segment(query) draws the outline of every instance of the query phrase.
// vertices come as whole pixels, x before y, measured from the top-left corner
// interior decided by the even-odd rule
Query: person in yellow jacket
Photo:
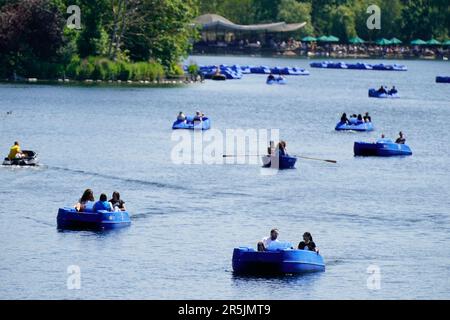
[[[8,156],[8,159],[12,160],[16,158],[20,158],[23,157],[20,146],[18,141],[15,141],[13,146],[10,148],[10,152]]]

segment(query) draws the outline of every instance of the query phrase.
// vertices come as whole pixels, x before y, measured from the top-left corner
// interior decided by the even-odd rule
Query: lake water
[[[450,135],[447,129],[450,116],[450,85],[435,83],[435,75],[450,75],[450,63],[441,61],[406,61],[409,72],[391,72],[311,69],[308,60],[230,57],[190,57],[194,61],[203,64],[299,65],[312,71],[310,77],[289,77],[287,86],[266,86],[265,76],[247,75],[240,81],[213,82],[168,88],[26,85],[0,84],[0,148],[5,156],[13,141],[19,140],[23,148],[38,151],[42,165],[38,168],[0,168],[0,299],[352,299],[450,299]],[[176,143],[172,140],[171,125],[178,112],[193,113],[198,108],[212,119],[214,129],[278,129],[291,154],[338,160],[338,165],[298,159],[297,168],[269,176],[256,164],[176,165],[170,156]],[[326,273],[274,278],[252,278],[233,275],[231,263],[233,247],[254,245],[273,227],[280,228],[280,239],[297,244],[305,230],[311,232],[326,262]],[[85,188],[93,188],[96,197],[103,192],[120,191],[132,216],[132,227],[110,232],[57,232],[56,225],[57,208],[74,205]],[[383,133],[395,139],[402,129],[415,155],[404,158],[354,158],[353,142],[359,140],[373,141]],[[370,112],[376,128],[372,133],[337,133],[333,128],[343,111],[350,113]],[[396,85],[402,98],[397,100],[368,99],[367,90],[382,85]],[[81,273],[81,290],[69,290],[67,267],[79,266]],[[369,269],[379,269],[379,290],[368,287]]]

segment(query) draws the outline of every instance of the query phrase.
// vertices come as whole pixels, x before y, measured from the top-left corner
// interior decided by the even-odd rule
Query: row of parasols
[[[335,43],[341,40],[337,37],[331,35],[327,36],[323,35],[323,36],[316,38],[317,37],[308,36],[302,39],[303,42],[324,42]],[[450,40],[446,40],[445,42],[441,42],[437,40],[432,38],[431,40],[425,41],[421,39],[415,39],[410,42],[411,45],[439,45],[450,46]],[[399,45],[404,42],[399,39],[395,38],[389,39],[382,38],[375,41],[374,43],[378,45]],[[357,36],[357,37],[350,38],[348,42],[352,44],[360,44],[369,43],[366,41]]]

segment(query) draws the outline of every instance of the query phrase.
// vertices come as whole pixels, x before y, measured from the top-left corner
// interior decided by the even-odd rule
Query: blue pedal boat
[[[387,139],[381,139],[374,143],[360,142],[355,142],[354,147],[354,152],[355,156],[376,156],[380,157],[401,156],[411,156],[412,152],[409,146],[404,144],[399,144],[395,143],[391,140]]]
[[[116,211],[112,212],[106,211],[100,211],[96,213],[92,212],[78,212],[73,208],[69,208],[60,208],[57,217],[57,228],[61,230],[101,230],[116,229],[128,226],[132,223],[131,222],[128,212],[124,211]]]
[[[450,83],[450,76],[446,77],[447,76],[437,76],[436,79],[436,83]]]
[[[374,127],[372,123],[370,122],[356,123],[348,124],[344,122],[340,122],[336,125],[335,130],[338,131],[349,131],[366,132],[373,131]]]
[[[209,118],[205,117],[203,118],[201,122],[199,121],[194,121],[194,117],[192,116],[187,116],[185,121],[178,121],[178,120],[173,123],[172,129],[175,130],[183,130],[181,129],[190,130],[207,130],[211,129],[211,122]]]
[[[287,80],[283,78],[278,78],[271,80],[267,80],[266,83],[268,85],[272,85],[276,84],[283,85],[287,84]]]
[[[234,248],[232,262],[233,271],[237,274],[257,275],[270,274],[276,275],[291,274],[299,274],[315,272],[321,272],[325,271],[325,263],[323,257],[319,254],[313,251],[288,249],[281,249],[259,252],[252,248],[248,247]]]
[[[263,167],[266,168],[272,168],[281,170],[290,169],[294,169],[297,159],[296,157],[288,156],[285,155],[279,156],[279,161],[277,161],[276,157],[267,155],[266,156],[262,156]]]
[[[372,98],[395,98],[400,98],[400,97],[397,91],[397,93],[379,93],[378,90],[374,89],[369,89],[368,96]]]

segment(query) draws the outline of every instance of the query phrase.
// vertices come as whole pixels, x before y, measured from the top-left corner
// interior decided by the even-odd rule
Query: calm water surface
[[[0,84],[0,150],[5,156],[13,140],[21,140],[23,148],[38,151],[43,166],[35,169],[0,167],[0,299],[43,299],[379,299],[450,298],[450,163],[448,123],[450,116],[450,86],[433,82],[436,75],[450,75],[450,62],[406,61],[409,72],[388,72],[310,69],[307,60],[224,57],[190,57],[196,62],[206,64],[299,65],[312,71],[310,77],[290,77],[286,86],[265,86],[265,76],[249,75],[240,81],[215,82],[170,88],[54,86]],[[258,165],[176,165],[170,160],[173,147],[171,124],[180,110],[190,113],[200,108],[210,116],[216,129],[279,129],[291,153],[338,160],[338,165],[304,160],[298,161],[297,169],[265,176]],[[275,278],[246,278],[233,275],[231,261],[233,247],[254,244],[276,226],[281,230],[281,239],[297,243],[304,231],[311,231],[326,261],[326,273]],[[132,216],[132,227],[111,232],[57,232],[56,227],[57,208],[74,204],[84,189],[91,187],[97,196],[102,192],[120,191]],[[402,129],[415,155],[407,158],[353,158],[354,140],[374,140],[383,133],[393,138]],[[372,133],[337,133],[334,127],[342,111],[350,113],[371,112],[377,130]],[[398,100],[368,99],[367,88],[382,85],[397,85],[402,98]],[[67,290],[68,265],[78,265],[81,269],[81,290]],[[381,289],[373,291],[367,288],[367,267],[377,265],[381,272]]]

